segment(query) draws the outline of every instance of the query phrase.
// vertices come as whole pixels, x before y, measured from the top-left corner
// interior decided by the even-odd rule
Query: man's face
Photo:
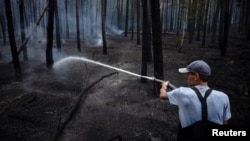
[[[196,85],[197,77],[198,79],[198,74],[197,73],[189,72],[187,74],[186,73],[187,83],[189,86],[193,86]]]

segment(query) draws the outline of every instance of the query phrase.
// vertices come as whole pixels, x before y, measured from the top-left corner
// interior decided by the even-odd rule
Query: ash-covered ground
[[[55,66],[52,70],[46,69],[45,56],[45,51],[46,45],[41,42],[30,42],[28,46],[30,60],[26,62],[21,61],[23,76],[23,82],[14,82],[14,70],[11,61],[11,55],[9,45],[1,45],[0,72],[1,79],[0,84],[0,140],[18,141],[107,141],[111,139],[127,141],[172,141],[176,140],[179,120],[178,120],[177,107],[170,105],[168,101],[160,100],[158,96],[153,90],[153,82],[141,83],[140,78],[108,68],[83,61],[69,58],[59,63],[60,59],[71,56],[88,58],[105,64],[138,74],[140,74],[141,66],[141,46],[136,44],[136,40],[132,40],[128,37],[118,36],[116,37],[110,36],[107,41],[108,45],[108,54],[103,56],[101,46],[82,44],[82,52],[77,52],[77,48],[74,40],[64,39],[61,52],[54,51],[54,56]],[[177,86],[186,86],[185,76],[177,71],[179,67],[183,67],[192,61],[198,59],[202,59],[209,63],[212,69],[212,75],[209,83],[209,87],[223,91],[229,95],[231,104],[232,118],[229,124],[236,125],[249,125],[249,117],[250,106],[249,87],[250,77],[248,71],[250,70],[249,59],[250,48],[245,36],[237,33],[231,33],[229,37],[227,57],[221,57],[218,45],[209,43],[211,42],[207,38],[207,47],[201,48],[201,42],[194,41],[194,43],[189,44],[185,40],[182,52],[178,52],[178,48],[175,45],[175,35],[167,35],[163,37],[164,67],[164,78]],[[153,76],[153,62],[148,62],[148,76]]]

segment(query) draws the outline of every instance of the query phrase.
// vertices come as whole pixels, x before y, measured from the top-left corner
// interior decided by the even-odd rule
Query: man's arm
[[[164,100],[168,100],[167,89],[167,87],[169,83],[169,81],[165,81],[167,82],[163,82],[162,85],[161,89],[160,90],[160,98]]]

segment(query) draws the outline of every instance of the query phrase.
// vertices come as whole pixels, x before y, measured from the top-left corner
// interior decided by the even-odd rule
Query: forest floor
[[[70,58],[57,62],[61,59],[70,56],[83,57],[139,74],[141,69],[141,46],[136,44],[136,39],[131,41],[130,37],[125,37],[121,36],[108,36],[108,54],[103,56],[101,46],[91,45],[85,45],[82,41],[82,52],[77,52],[75,40],[71,39],[64,39],[62,43],[62,52],[54,51],[54,56],[55,66],[52,70],[46,69],[45,56],[45,51],[46,45],[43,41],[31,42],[28,45],[28,49],[29,61],[24,62],[20,56],[23,76],[23,82],[14,82],[14,70],[11,61],[11,54],[9,46],[1,44],[0,49],[0,128],[0,141],[7,141],[107,141],[111,139],[127,141],[172,141],[176,140],[179,120],[178,120],[177,107],[170,105],[168,101],[160,100],[158,96],[153,90],[153,82],[141,83],[139,78],[134,76],[101,66]],[[184,67],[192,61],[198,59],[204,60],[210,64],[212,70],[212,74],[209,83],[209,87],[225,92],[230,98],[232,117],[230,121],[230,125],[250,125],[249,119],[250,103],[249,87],[250,83],[249,65],[250,43],[244,35],[234,32],[229,35],[228,49],[226,57],[221,57],[219,48],[217,44],[213,44],[207,39],[207,47],[201,48],[201,42],[195,41],[191,44],[187,43],[187,38],[185,41],[181,52],[176,51],[179,49],[175,46],[175,36],[170,34],[163,37],[164,67],[164,78],[177,86],[186,86],[185,75],[177,73],[178,68]],[[148,76],[153,76],[153,63],[148,62]]]

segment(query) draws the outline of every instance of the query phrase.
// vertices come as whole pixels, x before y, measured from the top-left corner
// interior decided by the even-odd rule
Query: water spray
[[[120,72],[121,72],[131,75],[141,78],[145,78],[145,79],[161,83],[165,82],[165,81],[158,79],[154,77],[152,77],[141,75],[125,70],[115,67],[105,64],[95,61],[82,57],[78,57],[70,56],[65,58],[64,58],[59,61],[58,62],[54,64],[54,67],[63,63],[67,60],[78,60],[83,61],[85,62],[94,64],[108,68],[119,71]],[[172,89],[174,89],[177,87],[173,85],[174,84],[169,83],[168,87]]]

